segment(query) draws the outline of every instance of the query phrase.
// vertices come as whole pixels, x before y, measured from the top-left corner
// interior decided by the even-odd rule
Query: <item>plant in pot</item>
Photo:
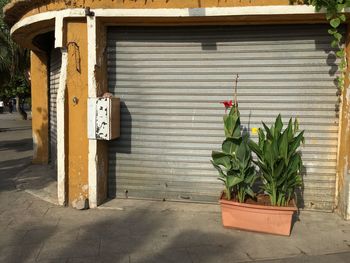
[[[213,151],[212,156],[212,163],[219,173],[219,179],[224,182],[225,190],[220,200],[222,211],[223,226],[255,231],[283,235],[290,235],[291,226],[293,213],[298,209],[292,201],[296,188],[301,186],[302,180],[300,173],[302,165],[301,154],[297,150],[304,139],[303,132],[298,133],[298,125],[290,119],[288,126],[284,131],[280,114],[270,129],[263,123],[265,131],[259,128],[259,142],[257,143],[249,139],[247,135],[241,133],[239,111],[236,102],[227,116],[224,116],[224,126],[226,138],[223,143],[221,152]],[[253,186],[257,177],[252,163],[251,150],[256,153],[258,159],[255,164],[259,167],[263,193],[253,191]],[[267,204],[263,202],[266,198],[266,194],[271,201]]]
[[[248,134],[241,135],[241,131],[240,114],[236,103],[232,106],[232,102],[227,104],[231,109],[228,115],[224,115],[224,124],[225,136],[226,138],[222,144],[222,151],[212,151],[212,163],[219,173],[219,179],[225,184],[225,189],[222,198],[230,201],[232,198],[241,203],[245,202],[247,196],[254,198],[255,194],[252,189],[252,187],[256,179],[256,174],[255,169],[252,163],[252,156],[248,144]]]
[[[266,232],[284,235],[290,235],[292,216],[298,210],[294,201],[296,194],[296,189],[301,187],[302,183],[301,171],[303,165],[300,151],[298,150],[300,146],[304,141],[304,131],[299,132],[298,121],[289,120],[287,128],[283,130],[283,124],[281,115],[278,115],[275,122],[270,128],[263,122],[264,129],[259,129],[259,138],[257,144],[253,140],[249,140],[249,146],[253,152],[257,155],[257,159],[256,163],[259,168],[261,179],[263,193],[257,196],[258,202],[267,195],[270,202],[265,208],[271,216],[265,216],[265,224],[261,232]]]

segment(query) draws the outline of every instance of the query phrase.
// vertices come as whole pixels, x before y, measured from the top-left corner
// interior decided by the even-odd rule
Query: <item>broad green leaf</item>
[[[283,124],[282,119],[280,113],[276,119],[275,123],[275,127],[274,134],[276,138],[278,134],[280,134],[283,127]]]
[[[253,198],[255,197],[255,193],[254,192],[251,188],[251,187],[248,186],[246,189],[246,193]]]
[[[229,138],[228,138],[223,142],[222,147],[222,149],[224,153],[233,154],[236,150],[240,142],[240,140]]]
[[[231,159],[229,155],[225,153],[221,152],[213,151],[212,154],[213,163],[216,165],[220,165],[224,166],[226,170],[230,170],[231,168]]]
[[[243,168],[247,166],[247,162],[250,154],[249,149],[245,143],[243,141],[237,149],[236,154],[237,159],[241,162]]]
[[[267,139],[273,140],[271,139],[273,139],[273,135],[269,128],[268,127],[263,121],[262,123],[264,128],[266,132],[266,135]]]
[[[261,159],[262,157],[262,151],[258,145],[259,144],[256,144],[253,140],[249,139],[248,142],[248,144],[251,150]]]
[[[293,131],[293,127],[292,118],[290,118],[287,129],[288,137],[288,142],[291,142],[293,138],[294,134]]]
[[[262,129],[259,128],[258,132],[259,138],[259,148],[262,149],[263,147],[263,146],[265,139],[265,135]]]
[[[220,180],[226,183],[226,177],[227,177],[223,171],[222,171],[221,167],[217,165],[212,161],[211,162],[216,170],[219,172],[219,176],[222,178],[219,178]]]
[[[230,137],[232,136],[234,127],[235,126],[235,122],[233,116],[229,115],[228,116],[224,116],[224,125],[225,137],[229,138]]]
[[[227,186],[231,188],[232,187],[242,182],[243,180],[243,179],[239,177],[229,176],[227,178]]]
[[[304,140],[303,133],[304,135],[304,131],[302,131],[291,143],[289,147],[289,157],[295,152],[300,145],[300,143]]]
[[[233,131],[232,138],[238,139],[241,138],[241,128],[239,122],[236,122],[235,126]]]
[[[281,140],[279,144],[279,153],[282,158],[283,158],[285,163],[287,164],[288,160],[288,130],[285,130],[282,135]]]
[[[264,146],[264,150],[265,160],[267,162],[268,168],[269,166],[272,170],[273,169],[274,163],[275,162],[273,154],[273,148],[271,143],[266,143]]]

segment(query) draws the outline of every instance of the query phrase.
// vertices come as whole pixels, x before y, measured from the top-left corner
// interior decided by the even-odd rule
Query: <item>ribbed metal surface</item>
[[[52,166],[56,167],[57,161],[57,112],[56,107],[57,93],[59,86],[59,82],[61,63],[61,52],[58,50],[52,50],[50,57],[50,70],[49,87],[49,109],[50,145],[50,162]]]
[[[262,127],[261,121],[271,124],[280,112],[286,123],[290,117],[298,117],[301,129],[305,129],[306,144],[302,151],[306,168],[303,200],[306,208],[332,210],[334,202],[338,125],[336,114],[337,100],[334,74],[337,70],[334,56],[330,55],[330,38],[327,33],[327,26],[317,25],[295,25],[291,26],[211,27],[116,27],[108,29],[108,68],[110,92],[122,99],[121,138],[110,143],[109,154],[110,161],[109,192],[110,196],[125,197],[127,192],[127,197],[199,201],[216,201],[222,187],[210,162],[212,150],[219,149],[224,138],[222,119],[225,110],[220,102],[232,98],[234,74],[239,74],[238,97],[244,128]]]

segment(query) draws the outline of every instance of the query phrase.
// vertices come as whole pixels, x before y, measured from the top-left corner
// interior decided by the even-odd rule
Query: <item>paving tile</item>
[[[17,229],[17,230],[10,229],[6,229],[2,231],[0,235],[0,247],[5,246],[13,245],[17,245],[21,244],[26,233],[26,231]]]
[[[165,249],[167,250],[163,250],[156,252],[148,252],[138,251],[130,254],[130,262],[133,263],[179,263],[177,262],[186,263],[192,263],[192,260],[190,256],[185,249]]]
[[[41,245],[22,245],[20,246],[12,246],[0,247],[0,262],[12,263],[13,262],[34,262],[41,248]]]
[[[108,255],[96,257],[80,258],[70,258],[68,259],[67,263],[115,263],[130,263],[129,256],[128,254],[116,254],[114,255]]]
[[[47,227],[43,227],[39,229],[28,230],[24,236],[23,241],[24,244],[43,243],[43,242],[59,240],[63,242],[64,241],[74,241],[77,239],[78,231],[71,230],[61,229],[56,226],[51,226]]]
[[[233,245],[229,247],[226,247],[211,245],[207,246],[203,246],[193,247],[186,248],[189,254],[193,263],[201,263],[222,262],[235,262],[250,261],[250,259],[240,248]]]
[[[60,242],[57,240],[54,242],[46,242],[42,248],[37,259],[41,260],[54,259],[66,259],[74,257],[97,257],[99,253],[100,242],[90,241]]]
[[[121,237],[116,237],[113,239],[101,239],[100,253],[101,255],[122,254],[129,253],[136,249],[137,244],[133,243],[133,239],[129,236],[119,236]]]

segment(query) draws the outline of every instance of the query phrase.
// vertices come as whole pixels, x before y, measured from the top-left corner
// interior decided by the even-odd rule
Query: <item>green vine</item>
[[[343,36],[339,29],[340,25],[346,21],[346,17],[343,10],[347,7],[350,7],[350,0],[305,0],[306,3],[315,7],[316,11],[320,11],[321,9],[325,9],[326,14],[326,18],[330,25],[328,32],[333,38],[331,45],[332,47],[338,49],[335,53],[340,60],[339,66],[340,74],[337,78],[338,87],[341,91],[344,88],[345,72],[347,64],[346,58],[345,49],[343,45]]]
[[[346,58],[345,49],[343,45],[343,36],[341,31],[339,31],[339,28],[342,23],[346,22],[346,17],[343,10],[347,7],[350,7],[350,0],[290,0],[291,4],[305,4],[314,6],[317,12],[324,10],[326,14],[326,18],[330,25],[330,30],[329,28],[328,33],[333,37],[331,43],[331,47],[336,49],[335,53],[336,57],[340,59],[339,68],[341,74],[337,78],[338,87],[341,91],[344,86],[345,72],[347,63]]]

